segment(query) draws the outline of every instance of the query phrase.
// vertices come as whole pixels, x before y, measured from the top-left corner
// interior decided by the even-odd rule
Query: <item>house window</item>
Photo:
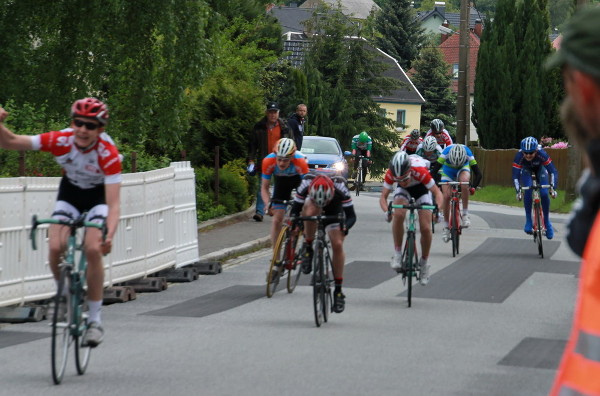
[[[460,64],[456,63],[454,64],[453,65],[453,79],[458,79],[459,69],[459,65]]]
[[[397,125],[401,125],[403,126],[405,125],[406,117],[406,111],[404,110],[397,110],[396,119],[396,121]]]

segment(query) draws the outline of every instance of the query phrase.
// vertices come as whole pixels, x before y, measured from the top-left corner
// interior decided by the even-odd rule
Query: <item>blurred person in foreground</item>
[[[582,10],[576,13],[565,28],[560,49],[547,62],[548,67],[561,66],[567,96],[562,105],[561,114],[565,128],[571,137],[584,152],[588,162],[588,167],[579,180],[580,196],[569,224],[568,242],[572,249],[583,257],[580,275],[578,295],[571,333],[554,383],[550,395],[600,395],[600,314],[600,230],[600,222],[597,213],[600,202],[600,8],[595,7]]]

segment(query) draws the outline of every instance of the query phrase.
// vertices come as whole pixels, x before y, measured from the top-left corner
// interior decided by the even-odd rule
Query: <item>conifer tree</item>
[[[425,39],[424,31],[415,15],[415,11],[409,0],[387,0],[377,15],[375,21],[375,27],[377,36],[375,38],[375,45],[382,50],[396,59],[404,69],[410,69],[412,61],[417,58],[419,50]]]

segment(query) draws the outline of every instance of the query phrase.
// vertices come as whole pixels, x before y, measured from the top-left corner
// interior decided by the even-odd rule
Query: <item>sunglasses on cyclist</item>
[[[535,154],[535,151],[531,151],[533,152],[523,152],[525,156],[526,155],[531,155]]]
[[[95,130],[100,127],[100,124],[92,122],[87,122],[77,119],[73,120],[75,126],[80,127],[84,126],[89,130]]]
[[[400,182],[404,182],[410,179],[411,175],[411,174],[409,171],[408,173],[404,175],[397,179],[399,183]]]

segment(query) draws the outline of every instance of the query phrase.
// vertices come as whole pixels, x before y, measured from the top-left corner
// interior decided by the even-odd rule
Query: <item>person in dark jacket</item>
[[[297,108],[295,113],[291,115],[288,119],[288,125],[290,129],[290,133],[292,133],[292,137],[295,142],[297,149],[300,150],[302,146],[304,130],[306,120],[307,112],[307,106],[304,104],[298,104]]]
[[[272,152],[274,146],[278,140],[285,137],[292,138],[289,128],[285,120],[279,117],[279,107],[277,103],[273,102],[269,102],[266,108],[265,115],[260,121],[255,124],[249,139],[248,154],[247,158],[248,162],[248,173],[252,175],[257,174],[261,180],[262,159]],[[256,211],[253,219],[258,222],[263,221],[264,211],[264,203],[261,196],[260,182],[258,184],[256,199]]]

